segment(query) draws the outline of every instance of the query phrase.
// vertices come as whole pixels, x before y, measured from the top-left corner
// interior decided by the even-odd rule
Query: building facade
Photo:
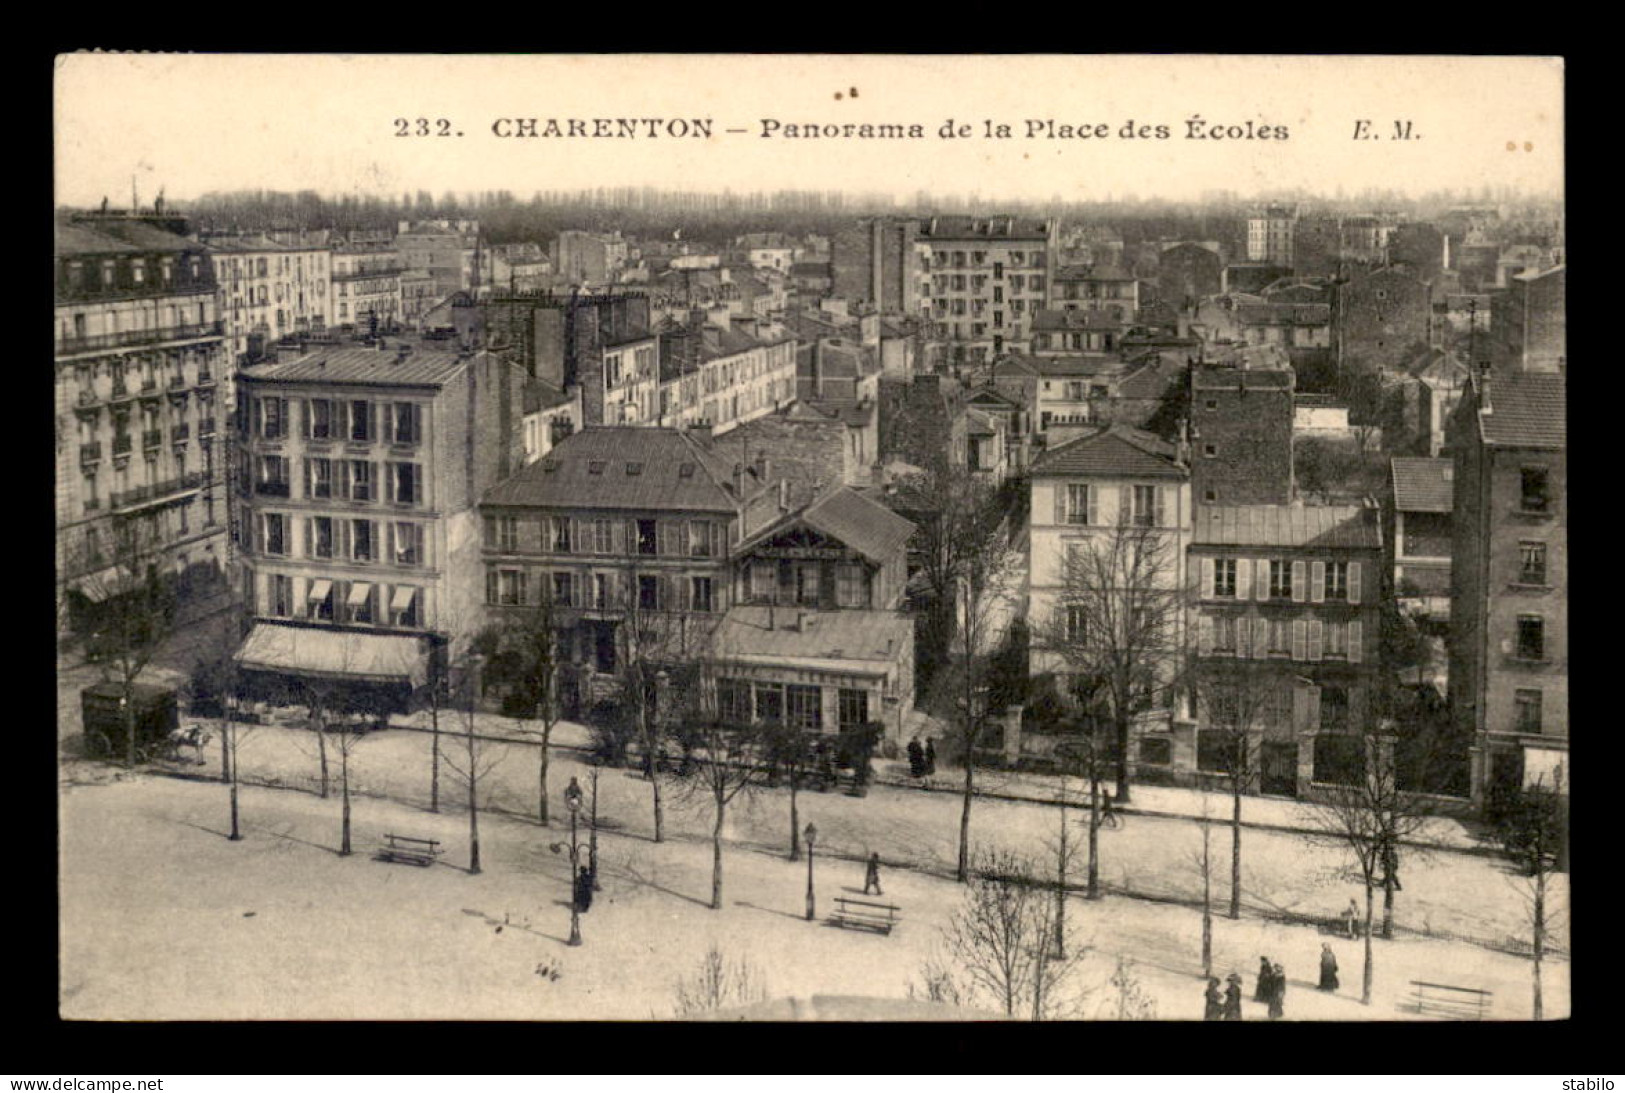
[[[403,322],[400,256],[389,247],[347,245],[335,249],[332,254],[333,321],[342,330],[393,332]]]
[[[58,225],[55,256],[56,582],[63,623],[90,607],[107,589],[96,575],[114,563],[112,524],[121,520],[141,521],[147,530],[141,541],[163,551],[163,564],[187,581],[219,582],[228,567],[224,386],[230,386],[230,363],[219,313],[213,265],[206,248],[184,237],[185,224],[160,214],[91,216]]]
[[[278,242],[263,236],[206,236],[204,240],[214,260],[218,289],[218,308],[226,329],[229,350],[234,366],[260,357],[279,341],[301,335],[323,335],[334,316],[331,250],[325,243]]]
[[[1193,371],[1191,383],[1190,432],[1194,486],[1198,503],[1238,505],[1285,504],[1293,499],[1294,373],[1289,369],[1266,369],[1200,365]]]

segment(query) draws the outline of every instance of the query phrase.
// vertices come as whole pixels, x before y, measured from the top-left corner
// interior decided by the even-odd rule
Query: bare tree
[[[689,777],[678,783],[687,794],[701,794],[708,798],[713,808],[711,910],[722,910],[723,874],[723,835],[728,807],[739,795],[764,782],[768,772],[769,736],[762,726],[730,722],[722,716],[717,703],[717,681],[709,668],[702,668],[691,681],[677,731],[686,753],[695,756]]]
[[[1092,697],[1087,691],[1074,696],[1082,706],[1082,711],[1072,713],[1074,730],[1056,745],[1056,753],[1063,765],[1063,772],[1072,771],[1087,779],[1087,834],[1086,898],[1092,901],[1100,898],[1100,830],[1104,821],[1102,784],[1110,769],[1110,750],[1105,735],[1103,719],[1090,712]]]
[[[689,1017],[731,1006],[745,1005],[766,1000],[767,992],[764,979],[760,971],[743,957],[730,961],[714,942],[708,949],[693,972],[677,981],[673,987],[675,1014],[678,1018]]]
[[[538,823],[543,826],[549,825],[548,781],[551,735],[559,720],[558,683],[559,667],[557,624],[550,600],[546,596],[540,604],[505,611],[502,621],[482,631],[474,640],[473,649],[484,658],[486,682],[503,689],[503,711],[514,719],[521,732],[539,737],[538,780]],[[538,727],[534,732],[525,726],[532,719]]]
[[[1176,538],[1157,527],[1137,524],[1126,511],[1120,521],[1073,544],[1061,561],[1060,588],[1051,618],[1034,620],[1034,643],[1059,658],[1074,678],[1077,689],[1091,696],[1089,706],[1107,713],[1113,727],[1117,801],[1130,801],[1129,750],[1132,724],[1136,715],[1155,706],[1159,693],[1173,686],[1182,674],[1182,641],[1183,597],[1177,580],[1178,560]]]
[[[959,466],[923,473],[908,481],[929,512],[916,534],[922,573],[932,596],[926,612],[928,642],[923,660],[935,660],[946,667],[937,673],[933,695],[946,698],[953,708],[952,735],[965,767],[956,876],[962,884],[970,880],[970,821],[975,788],[975,755],[992,723],[988,697],[991,679],[990,654],[1001,638],[1020,564],[1020,556],[1011,546],[1008,502],[989,482]]]
[[[84,542],[63,561],[90,606],[82,613],[73,615],[72,623],[83,642],[88,659],[101,663],[105,676],[120,685],[124,724],[124,758],[126,767],[135,767],[138,757],[136,686],[141,676],[174,631],[177,601],[172,575],[164,571],[167,556],[155,514],[123,516],[86,528]]]
[[[770,787],[781,780],[787,781],[789,790],[789,843],[788,860],[801,861],[798,797],[803,781],[813,769],[812,732],[799,726],[780,722],[764,726],[766,757],[768,768],[767,783]]]
[[[1037,879],[1025,858],[1002,850],[980,856],[962,904],[942,933],[947,957],[957,971],[935,962],[922,969],[928,997],[983,998],[1010,1018],[1025,1015],[1037,1021],[1058,1016],[1064,1009],[1063,989],[1082,956],[1080,949],[1063,941],[1058,952],[1053,942],[1058,928],[1051,894],[1055,886]]]
[[[1243,800],[1257,788],[1261,767],[1262,732],[1280,710],[1280,698],[1287,683],[1285,675],[1270,665],[1241,659],[1207,675],[1199,687],[1204,724],[1203,733],[1211,734],[1218,747],[1209,756],[1210,766],[1222,775],[1231,799],[1231,845],[1229,917],[1234,921],[1240,917],[1242,881]]]
[[[455,756],[450,751],[443,757],[446,767],[467,790],[467,805],[470,827],[470,862],[468,870],[473,875],[481,872],[480,844],[478,822],[480,786],[493,769],[506,757],[507,749],[478,736],[475,731],[475,713],[482,690],[481,663],[477,655],[471,654],[463,658],[452,675],[467,714],[463,753]]]
[[[1499,824],[1499,833],[1505,849],[1521,874],[1514,882],[1525,899],[1531,934],[1533,1020],[1544,1018],[1542,967],[1554,919],[1551,904],[1552,877],[1567,870],[1567,800],[1563,770],[1559,765],[1548,784],[1543,775],[1519,794]]]
[[[1373,977],[1372,941],[1375,893],[1379,887],[1385,889],[1391,925],[1392,894],[1397,884],[1399,845],[1425,827],[1432,815],[1426,800],[1403,789],[1391,737],[1371,732],[1360,738],[1363,745],[1363,767],[1345,784],[1321,786],[1308,803],[1315,831],[1311,838],[1343,848],[1353,861],[1354,873],[1363,886],[1365,897],[1362,1003],[1370,1005]]]
[[[242,719],[242,705],[248,699],[242,671],[236,658],[238,642],[232,648],[198,665],[191,679],[191,698],[194,712],[214,717],[220,729],[222,779],[228,786],[230,825],[229,841],[241,841],[239,797],[240,774],[239,747],[243,739],[251,735],[252,725]]]
[[[1133,962],[1126,957],[1119,957],[1114,972],[1108,981],[1112,996],[1103,1004],[1103,1017],[1120,1021],[1141,1020],[1157,1020],[1156,1000],[1149,995],[1133,972]]]

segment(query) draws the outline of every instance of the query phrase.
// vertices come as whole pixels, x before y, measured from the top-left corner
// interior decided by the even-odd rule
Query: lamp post
[[[817,829],[813,823],[809,822],[804,830],[804,836],[807,848],[808,874],[806,897],[806,919],[814,922],[816,915],[813,870]]]
[[[590,772],[591,794],[589,817],[589,831],[588,868],[592,883],[592,892],[602,891],[598,879],[597,818],[597,796],[600,770],[595,760]]]
[[[576,779],[573,776],[564,794],[571,821],[570,865],[571,891],[571,932],[567,945],[579,947],[582,943],[579,924],[580,904],[577,891],[578,870],[577,817],[582,804],[583,793]]]

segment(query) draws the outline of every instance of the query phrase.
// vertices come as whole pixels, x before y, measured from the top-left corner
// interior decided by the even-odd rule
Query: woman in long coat
[[[1239,973],[1232,972],[1228,977],[1223,1012],[1223,1019],[1229,1021],[1239,1021],[1243,1019],[1242,1006],[1243,994],[1242,979]]]
[[[1338,989],[1339,985],[1337,961],[1329,943],[1323,943],[1323,948],[1320,958],[1320,974],[1319,989],[1323,991],[1334,991]]]
[[[1254,998],[1255,1002],[1268,1002],[1270,997],[1272,972],[1270,962],[1267,957],[1262,957],[1260,964]]]
[[[1205,993],[1204,1021],[1220,1021],[1224,1015],[1224,1006],[1220,991],[1220,981],[1215,977],[1209,977]]]
[[[1271,990],[1268,1002],[1268,1015],[1271,1020],[1282,1018],[1284,1011],[1284,995],[1286,987],[1286,978],[1281,963],[1276,963],[1272,966],[1271,983]]]

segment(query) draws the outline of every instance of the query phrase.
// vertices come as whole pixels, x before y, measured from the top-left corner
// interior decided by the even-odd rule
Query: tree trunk
[[[468,807],[470,826],[470,862],[469,871],[472,875],[481,873],[478,825],[477,785],[478,781],[477,754],[474,732],[473,707],[473,700],[471,696],[467,741],[468,763],[467,777],[468,785]],[[575,881],[574,872],[574,862],[572,859],[572,885]]]
[[[329,770],[326,745],[325,727],[318,717],[315,731],[318,738],[320,777],[320,797],[325,800],[329,797]]]
[[[657,843],[663,842],[663,810],[659,777],[654,777],[651,782],[653,802],[654,832],[653,841]]]
[[[1068,817],[1065,796],[1065,786],[1063,781],[1060,805],[1060,831],[1058,852],[1054,942],[1055,946],[1055,960],[1065,960],[1065,907],[1067,880],[1068,848]],[[1037,1018],[1037,1005],[1035,988],[1035,1021]]]
[[[539,825],[548,827],[550,820],[549,813],[548,782],[550,751],[550,737],[553,726],[549,723],[544,723],[540,750],[539,765]]]
[[[233,782],[232,771],[233,766],[230,752],[228,736],[230,721],[222,721],[221,772],[221,781],[229,784]]]
[[[1210,827],[1204,815],[1203,824],[1203,857],[1202,861],[1203,881],[1202,956],[1202,963],[1205,976],[1212,976],[1212,931],[1210,847]]]
[[[136,765],[136,714],[133,690],[133,676],[126,676],[124,682],[123,699],[123,709],[126,737],[126,769],[133,769]]]
[[[1365,919],[1362,988],[1362,1004],[1370,1006],[1373,986],[1373,962],[1372,937],[1374,889],[1369,876],[1365,883],[1366,911]]]
[[[232,841],[240,841],[238,788],[236,755],[232,755],[229,766],[231,773],[229,794],[230,798],[231,832],[228,838]],[[235,747],[235,727],[228,722],[228,734],[223,737],[222,744],[223,755],[233,751]]]
[[[1100,820],[1098,767],[1091,758],[1090,815],[1089,828],[1087,886],[1086,897],[1090,900],[1098,900],[1100,896],[1098,865],[1098,837]]]
[[[711,909],[716,910],[722,909],[723,868],[722,845],[725,805],[724,801],[719,797],[716,801],[716,808],[713,832],[713,867]]]
[[[961,821],[960,826],[956,877],[959,883],[967,883],[969,879],[969,851],[968,846],[972,801],[974,786],[974,775],[971,754],[971,749],[967,748],[963,760],[965,764],[965,775]]]
[[[1231,888],[1229,910],[1229,917],[1233,920],[1238,920],[1240,915],[1241,891],[1242,827],[1241,823],[1242,795],[1239,780],[1233,779],[1232,839],[1231,852]]]
[[[1533,979],[1532,1016],[1534,1020],[1543,1020],[1542,968],[1545,927],[1545,864],[1537,861],[1533,913]]]
[[[342,806],[341,844],[340,855],[347,856],[352,852],[351,843],[351,805],[348,781],[349,744],[347,743],[341,747],[341,790]]]
[[[790,787],[790,842],[789,861],[799,861],[801,857],[799,838],[798,794],[799,770],[794,768],[791,772]]]
[[[1382,925],[1382,937],[1386,940],[1392,940],[1393,933],[1394,879],[1386,870],[1383,887],[1384,895]]]
[[[431,793],[430,811],[438,813],[439,809],[439,770],[440,764],[438,710],[438,687],[431,683],[431,724],[432,728]]]
[[[1131,725],[1129,716],[1124,714],[1117,717],[1116,732],[1116,744],[1118,753],[1116,764],[1116,803],[1121,806],[1129,804],[1131,800],[1129,772],[1129,746]]]

